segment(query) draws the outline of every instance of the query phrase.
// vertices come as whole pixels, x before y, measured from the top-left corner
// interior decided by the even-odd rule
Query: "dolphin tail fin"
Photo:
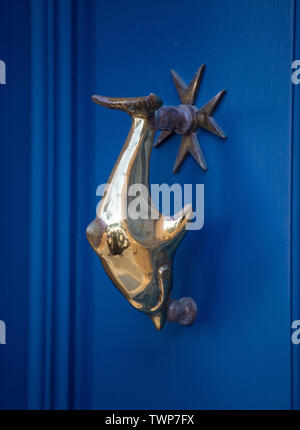
[[[120,98],[106,97],[99,95],[93,95],[92,100],[97,104],[113,109],[121,110],[127,113],[131,116],[136,117],[148,117],[161,107],[163,103],[161,99],[155,94],[151,93],[150,95],[144,97],[130,98]]]

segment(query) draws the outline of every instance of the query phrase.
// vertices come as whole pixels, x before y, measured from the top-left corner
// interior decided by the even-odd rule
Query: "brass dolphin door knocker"
[[[93,95],[92,99],[96,103],[109,108],[122,110],[132,116],[132,125],[121,152],[108,180],[104,195],[97,208],[97,216],[87,227],[87,237],[90,244],[99,257],[108,276],[133,307],[149,316],[158,330],[162,329],[166,320],[179,322],[183,325],[188,325],[194,322],[197,312],[197,305],[192,298],[182,298],[178,300],[170,300],[172,284],[172,258],[186,231],[186,225],[192,214],[192,205],[187,205],[172,218],[159,214],[153,206],[151,198],[147,199],[148,214],[156,215],[137,219],[130,216],[128,209],[133,198],[127,193],[132,185],[141,184],[149,189],[148,177],[150,157],[156,130],[163,130],[169,135],[173,132],[182,134],[185,139],[185,150],[192,153],[192,149],[188,145],[190,136],[195,147],[197,143],[195,132],[200,126],[223,136],[223,132],[218,128],[211,115],[222,96],[223,91],[200,110],[193,106],[203,70],[202,65],[188,88],[181,80],[181,98],[183,104],[176,107],[170,106],[163,106],[160,98],[154,94],[138,98],[111,98]]]

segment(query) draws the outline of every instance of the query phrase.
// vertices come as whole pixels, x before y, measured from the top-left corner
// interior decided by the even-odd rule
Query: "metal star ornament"
[[[187,85],[181,78],[176,71],[171,70],[172,77],[180,100],[182,104],[192,106],[195,111],[195,124],[192,131],[186,134],[182,134],[181,144],[177,156],[173,169],[173,173],[177,173],[188,153],[190,153],[205,172],[207,169],[207,165],[197,138],[196,131],[201,128],[213,133],[222,138],[226,138],[225,134],[211,116],[222,99],[226,91],[222,90],[206,104],[202,108],[198,109],[194,106],[203,74],[205,65],[201,65],[189,85]],[[155,142],[154,147],[158,147],[168,139],[175,131],[162,131]]]

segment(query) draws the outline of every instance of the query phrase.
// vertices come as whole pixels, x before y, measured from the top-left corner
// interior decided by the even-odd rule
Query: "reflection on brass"
[[[87,237],[90,244],[100,258],[106,272],[114,284],[133,307],[149,316],[158,330],[162,329],[166,320],[177,321],[184,326],[194,323],[197,312],[197,305],[190,297],[170,302],[170,296],[172,285],[172,264],[173,256],[186,231],[186,225],[192,213],[192,205],[187,205],[172,218],[163,216],[154,208],[148,192],[147,201],[143,200],[147,209],[147,213],[157,215],[138,218],[132,217],[128,209],[135,196],[128,195],[129,187],[135,184],[141,184],[149,191],[148,179],[150,158],[154,137],[157,129],[164,130],[158,141],[160,143],[173,132],[183,134],[181,155],[189,150],[203,166],[203,160],[199,154],[200,150],[195,133],[199,126],[223,135],[210,115],[221,98],[222,92],[199,111],[193,106],[203,69],[202,65],[188,88],[174,72],[174,79],[183,105],[176,106],[162,106],[162,101],[154,94],[145,97],[133,98],[112,98],[100,96],[93,96],[93,102],[109,108],[123,110],[132,117],[131,129],[115,165],[108,180],[104,195],[97,207],[96,218],[87,227]]]
[[[163,130],[157,139],[154,145],[156,148],[164,142],[175,132],[182,135],[181,145],[173,168],[174,174],[178,171],[187,154],[190,153],[205,172],[208,169],[196,135],[197,128],[203,128],[223,138],[227,138],[224,133],[213,119],[212,114],[225,94],[224,90],[220,92],[214,97],[204,106],[199,110],[194,106],[205,67],[203,64],[198,70],[188,86],[173,69],[171,72],[182,106],[186,108],[186,114],[190,127],[172,129],[168,127],[159,126],[158,128]]]
[[[156,129],[155,118],[155,112],[162,104],[161,100],[156,96],[152,94],[150,96],[134,99],[114,99],[97,96],[92,97],[95,102],[111,108],[124,110],[132,116],[132,125],[126,141],[108,181],[108,187],[97,209],[97,216],[87,229],[87,236],[91,245],[100,258],[108,275],[120,291],[135,308],[149,315],[157,329],[161,329],[165,323],[172,282],[172,257],[185,232],[186,223],[192,210],[191,205],[186,206],[181,213],[176,215],[173,219],[165,218],[161,215],[156,219],[131,219],[125,209],[130,203],[130,197],[127,197],[128,189],[132,184],[143,184],[148,188],[148,173],[151,150]],[[149,198],[149,209],[153,203]]]

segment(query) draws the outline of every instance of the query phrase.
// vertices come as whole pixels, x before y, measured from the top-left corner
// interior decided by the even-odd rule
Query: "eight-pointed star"
[[[182,135],[181,143],[173,169],[174,173],[178,172],[179,168],[184,160],[187,154],[190,153],[201,167],[203,170],[207,170],[207,166],[195,132]],[[194,105],[195,103],[205,66],[201,65],[194,77],[188,86],[173,69],[171,72],[180,100],[182,104],[190,105]],[[213,119],[212,115],[225,93],[224,89],[214,97],[196,113],[197,121],[197,128],[203,128],[223,138],[227,138],[225,134]],[[173,133],[172,131],[162,131],[155,142],[154,146],[157,147],[167,140]]]

